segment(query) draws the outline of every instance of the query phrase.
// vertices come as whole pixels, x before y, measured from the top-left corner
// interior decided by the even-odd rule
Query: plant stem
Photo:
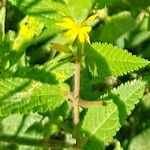
[[[39,139],[35,139],[27,137],[21,137],[12,135],[8,135],[2,134],[4,135],[0,135],[0,141],[3,142],[9,143],[24,145],[36,146],[41,147],[50,147],[56,149],[61,149],[63,147],[67,147],[67,144],[66,146],[65,142],[58,140],[51,140]]]
[[[75,66],[74,82],[74,86],[73,97],[73,106],[74,104],[73,116],[74,126],[76,127],[78,125],[79,121],[79,99],[80,83],[80,77],[81,65],[80,60],[81,62],[81,50],[78,48],[77,50]]]
[[[6,0],[2,0],[2,7],[6,7]]]
[[[84,100],[80,98],[79,97],[78,105],[81,107],[85,108],[89,108],[103,106],[107,105],[107,101],[105,99],[93,100],[92,101]],[[68,95],[69,100],[73,101],[73,95],[74,94],[70,93]]]
[[[6,0],[2,0],[2,39],[4,42],[5,34],[5,27],[6,13]]]
[[[104,100],[100,101],[89,101],[80,99],[79,102],[79,106],[85,108],[90,108],[95,107],[95,108],[100,106],[104,106],[107,105],[107,102],[103,101]]]

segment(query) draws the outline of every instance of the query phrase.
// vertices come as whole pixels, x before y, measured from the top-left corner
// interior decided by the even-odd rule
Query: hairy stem
[[[80,138],[78,126],[79,122],[79,103],[80,87],[80,80],[81,64],[81,60],[83,45],[78,45],[78,47],[75,60],[75,67],[74,80],[74,84],[73,99],[72,97],[74,109],[73,110],[73,115],[74,131],[74,135],[76,139],[76,145],[74,145],[74,150],[76,150],[80,147],[78,147],[80,144]]]
[[[65,147],[68,145],[65,145],[65,142],[56,140],[50,140],[40,139],[36,139],[25,137],[21,137],[12,135],[8,135],[2,134],[4,135],[0,135],[0,140],[1,142],[5,142],[10,144],[14,144],[27,145],[33,146],[44,147],[50,147],[56,149],[62,149],[60,148]]]
[[[2,7],[6,7],[6,0],[2,0]]]
[[[79,99],[78,104],[80,107],[87,108],[96,107],[103,106],[107,105],[107,101],[105,99],[93,100],[92,101],[84,100],[80,98]],[[70,93],[68,95],[69,100],[73,101],[71,100],[73,100],[73,95],[74,94]]]
[[[84,108],[89,108],[96,107],[103,106],[107,105],[107,102],[103,101],[104,100],[100,101],[91,101],[81,100],[80,98],[79,102],[79,106],[80,106]]]
[[[73,103],[74,107],[73,116],[74,125],[77,126],[79,122],[79,99],[80,83],[80,77],[81,63],[80,65],[81,57],[81,52],[78,48],[77,53],[75,65],[75,69],[74,80],[74,84],[73,99]]]
[[[6,12],[6,0],[2,0],[2,40],[4,40],[5,36],[5,26]]]

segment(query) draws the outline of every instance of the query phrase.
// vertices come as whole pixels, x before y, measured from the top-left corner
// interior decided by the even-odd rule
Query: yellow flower
[[[92,22],[96,19],[97,15],[93,15],[91,16],[84,21],[83,22],[79,22],[72,20],[74,19],[69,18],[65,18],[64,17],[63,22],[57,23],[57,26],[61,27],[62,29],[66,30],[65,35],[69,38],[71,42],[73,42],[77,39],[82,43],[86,42],[86,40],[89,44],[90,43],[89,32],[90,32],[92,28],[91,26]]]

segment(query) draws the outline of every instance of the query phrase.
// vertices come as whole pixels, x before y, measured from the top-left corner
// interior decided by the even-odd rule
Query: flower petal
[[[83,31],[81,32],[90,32],[92,28],[90,27],[92,26],[83,26],[81,30]]]
[[[83,32],[85,40],[90,44],[90,38],[88,34],[87,33],[86,31],[84,34]]]
[[[64,18],[63,20],[65,21],[58,23],[55,24],[58,26],[64,29],[71,29],[75,27],[75,23],[72,19],[68,18]]]
[[[68,38],[69,36],[70,41],[74,42],[77,37],[78,33],[76,32],[74,31],[76,30],[70,30],[65,33],[65,34]]]
[[[83,43],[84,43],[85,39],[84,34],[81,32],[79,32],[78,37],[80,42]]]
[[[98,14],[95,14],[87,18],[87,20],[85,22],[86,25],[91,25],[96,18],[97,18]]]

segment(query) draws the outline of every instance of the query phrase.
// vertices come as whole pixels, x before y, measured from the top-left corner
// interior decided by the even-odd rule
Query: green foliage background
[[[4,17],[4,9],[0,3],[0,96],[0,149],[17,149],[21,150],[28,149],[46,149],[51,146],[54,149],[72,149],[79,139],[78,149],[93,150],[146,150],[150,149],[149,139],[150,137],[150,80],[149,73],[150,69],[149,65],[150,55],[150,1],[146,0],[47,0],[8,0],[6,7],[6,20]],[[56,23],[62,21],[63,17],[70,17],[77,21],[84,21],[87,17],[96,12],[98,12],[99,17],[90,34],[91,44],[85,44],[84,49],[84,58],[82,62],[80,98],[90,102],[96,100],[100,102],[104,100],[104,105],[99,105],[95,107],[86,108],[80,107],[80,114],[79,133],[78,137],[74,137],[74,129],[72,117],[72,112],[73,106],[70,100],[69,94],[73,88],[73,75],[75,70],[74,59],[74,51],[75,47],[71,47],[72,52],[68,53],[58,52],[53,49],[50,45],[54,43],[62,44],[66,46],[68,41],[63,35],[63,32],[56,25]],[[33,35],[29,39],[20,35],[21,26],[18,25],[28,16],[34,17],[38,24],[42,23],[44,27],[41,29],[36,28]],[[13,50],[14,43],[21,45],[21,49]],[[31,22],[26,22],[33,27],[36,25]]]

